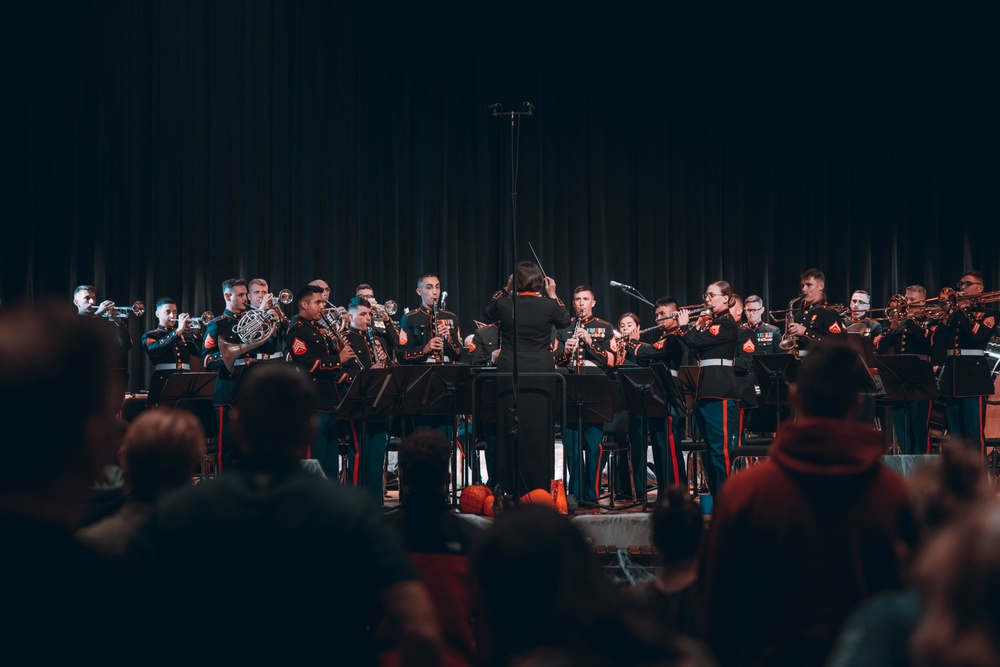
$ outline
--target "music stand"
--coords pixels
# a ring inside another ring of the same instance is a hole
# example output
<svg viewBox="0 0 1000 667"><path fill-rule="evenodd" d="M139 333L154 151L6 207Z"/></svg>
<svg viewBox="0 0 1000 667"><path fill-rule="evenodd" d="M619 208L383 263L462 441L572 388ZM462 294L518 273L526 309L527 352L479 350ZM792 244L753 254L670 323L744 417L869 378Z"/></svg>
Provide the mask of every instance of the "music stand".
<svg viewBox="0 0 1000 667"><path fill-rule="evenodd" d="M788 386L797 379L798 360L794 354L762 354L753 356L753 366L755 376L761 388L761 397L765 403L776 406L775 427L776 433L781 419L781 406L787 404Z"/></svg>
<svg viewBox="0 0 1000 667"><path fill-rule="evenodd" d="M163 381L151 387L147 400L147 405L164 405L171 406L183 399L205 399L212 400L215 382L218 374L214 372L186 372L180 371L165 377Z"/></svg>
<svg viewBox="0 0 1000 667"><path fill-rule="evenodd" d="M607 377L603 370L596 373L576 374L566 375L567 417L574 409L576 412L580 454L577 461L576 479L580 481L581 496L583 493L583 423L608 423L614 418L617 383ZM565 439L564 433L564 473L566 472ZM586 502L581 498L577 498L577 504L581 505ZM595 499L594 506L599 506ZM584 419L585 412L588 418ZM563 423L565 429L566 419Z"/></svg>
<svg viewBox="0 0 1000 667"><path fill-rule="evenodd" d="M916 355L889 355L873 358L874 366L877 370L886 396L890 402L898 403L917 402L933 402L938 396L937 382L930 363ZM911 427L908 414L904 422L904 432L909 436ZM892 420L891 415L886 430L891 432Z"/></svg>
<svg viewBox="0 0 1000 667"><path fill-rule="evenodd" d="M499 435L498 397L504 393L513 393L512 380L514 374L501 372L480 372L473 375L471 393L473 421L473 442L478 439L478 426L497 422ZM567 412L566 385L565 374L554 372L518 372L518 385L520 397L535 400L548 399L553 406L553 422L557 420L562 421ZM519 458L512 452L514 484L510 491L516 499L531 489L526 489L522 481ZM550 447L554 448L554 429L551 429L549 439ZM500 478L496 471L490 471L491 483L495 475ZM499 387L500 381L505 381L506 387Z"/></svg>
<svg viewBox="0 0 1000 667"><path fill-rule="evenodd" d="M425 387L419 414L433 416L452 416L452 502L457 507L459 503L458 498L457 439L459 414L467 414L471 412L471 392L462 390L470 384L472 376L472 368L467 365L448 365L431 365L432 372L428 377ZM468 451L468 433L466 433L466 451Z"/></svg>
<svg viewBox="0 0 1000 667"><path fill-rule="evenodd" d="M627 408L631 414L643 417L643 459L642 463L643 479L641 498L642 510L647 512L648 500L646 478L645 454L648 444L649 418L664 418L676 414L678 408L683 412L683 399L680 386L663 363L646 367L618 368L618 375Z"/></svg>

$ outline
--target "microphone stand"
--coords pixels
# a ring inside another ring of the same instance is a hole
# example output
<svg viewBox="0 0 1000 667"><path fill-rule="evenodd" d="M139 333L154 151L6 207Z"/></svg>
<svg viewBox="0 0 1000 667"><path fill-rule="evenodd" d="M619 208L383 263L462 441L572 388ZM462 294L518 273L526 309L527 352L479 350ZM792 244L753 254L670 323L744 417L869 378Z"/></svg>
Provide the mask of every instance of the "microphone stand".
<svg viewBox="0 0 1000 667"><path fill-rule="evenodd" d="M514 478L513 501L517 502L517 483L521 478L519 451L519 395L518 372L518 340L517 297L517 188L519 156L520 119L525 116L532 116L535 106L525 100L520 111L504 111L500 102L489 106L492 117L510 117L511 173L511 210L512 274L514 278L511 297L513 333L512 341L512 352L513 356L512 367L513 412L511 438Z"/></svg>

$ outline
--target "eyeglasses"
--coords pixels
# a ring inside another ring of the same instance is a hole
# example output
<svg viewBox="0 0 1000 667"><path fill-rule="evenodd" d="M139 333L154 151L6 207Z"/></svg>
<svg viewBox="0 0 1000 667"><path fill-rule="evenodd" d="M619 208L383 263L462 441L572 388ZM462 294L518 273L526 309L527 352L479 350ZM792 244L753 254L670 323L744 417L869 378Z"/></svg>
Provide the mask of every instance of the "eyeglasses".
<svg viewBox="0 0 1000 667"><path fill-rule="evenodd" d="M703 298L706 299L710 299L712 298L724 296L723 294L717 293L713 293L710 292L703 294Z"/></svg>
<svg viewBox="0 0 1000 667"><path fill-rule="evenodd" d="M760 308L746 308L746 312L753 313L761 312L765 309L762 307L758 307Z"/></svg>
<svg viewBox="0 0 1000 667"><path fill-rule="evenodd" d="M958 288L963 289L966 287L976 285L984 285L980 282L966 281L958 281Z"/></svg>
<svg viewBox="0 0 1000 667"><path fill-rule="evenodd" d="M868 302L861 300L853 299L849 302L852 304L862 305L866 306L870 305L870 302Z"/></svg>

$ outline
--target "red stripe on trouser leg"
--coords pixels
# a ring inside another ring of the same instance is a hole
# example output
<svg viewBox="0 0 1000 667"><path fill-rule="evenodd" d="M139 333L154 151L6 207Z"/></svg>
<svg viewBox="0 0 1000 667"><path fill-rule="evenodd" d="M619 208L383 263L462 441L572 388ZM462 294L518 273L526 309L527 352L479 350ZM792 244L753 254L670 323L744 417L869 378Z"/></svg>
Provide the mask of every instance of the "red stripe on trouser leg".
<svg viewBox="0 0 1000 667"><path fill-rule="evenodd" d="M359 474L360 447L354 422L352 420L350 423L352 441L354 448L354 450L352 482L354 486L358 486Z"/></svg>
<svg viewBox="0 0 1000 667"><path fill-rule="evenodd" d="M676 445L672 425L672 417L667 417L666 420L667 434L671 460L671 464L674 475L673 478L675 484L681 484L681 481L679 477L679 470L678 461L676 453ZM643 470L645 471L645 466L643 466Z"/></svg>
<svg viewBox="0 0 1000 667"><path fill-rule="evenodd" d="M980 396L977 406L978 430L977 434L980 444L981 450L981 454L985 459L985 455L984 418L985 408L983 401L986 399L982 396Z"/></svg>
<svg viewBox="0 0 1000 667"><path fill-rule="evenodd" d="M730 439L729 435L728 412L728 400L722 399L722 445L725 464L725 475L727 479L729 475L731 463L729 453L729 445Z"/></svg>

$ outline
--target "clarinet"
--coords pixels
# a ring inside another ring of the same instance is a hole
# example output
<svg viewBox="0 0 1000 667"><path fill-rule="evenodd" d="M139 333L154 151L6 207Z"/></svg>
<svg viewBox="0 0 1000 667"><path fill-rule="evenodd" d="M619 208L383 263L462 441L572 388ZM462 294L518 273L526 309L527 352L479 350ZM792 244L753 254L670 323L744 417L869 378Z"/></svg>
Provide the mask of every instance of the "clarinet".
<svg viewBox="0 0 1000 667"><path fill-rule="evenodd" d="M439 319L438 316L438 301L434 300L432 304L432 311L430 321L432 333L432 338L438 335L437 331ZM433 350L433 361L436 365L442 363L442 350Z"/></svg>
<svg viewBox="0 0 1000 667"><path fill-rule="evenodd" d="M366 330L366 340L373 365L384 362L383 360L379 355L379 350L382 349L375 337L371 325ZM384 367L390 366L387 354L384 365Z"/></svg>

